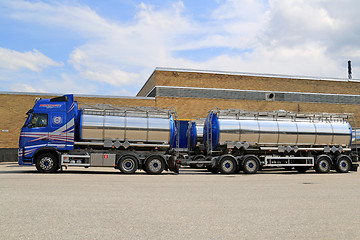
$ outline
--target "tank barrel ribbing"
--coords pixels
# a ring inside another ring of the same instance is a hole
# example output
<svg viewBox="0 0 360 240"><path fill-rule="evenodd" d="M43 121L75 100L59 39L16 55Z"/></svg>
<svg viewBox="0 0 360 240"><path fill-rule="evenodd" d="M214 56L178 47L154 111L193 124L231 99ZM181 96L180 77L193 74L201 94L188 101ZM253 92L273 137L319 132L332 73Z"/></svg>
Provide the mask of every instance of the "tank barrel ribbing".
<svg viewBox="0 0 360 240"><path fill-rule="evenodd" d="M297 146L349 146L351 139L351 127L349 123L350 114L314 113L293 113L285 111L254 112L234 109L222 110L216 109L210 111L205 124L204 133L204 137L205 145L211 150L215 150L218 145L225 145L229 143L243 143L245 142L251 146L278 146L282 145Z"/></svg>
<svg viewBox="0 0 360 240"><path fill-rule="evenodd" d="M123 141L143 143L152 143L171 144L174 140L176 128L175 120L176 112L173 110L167 110L148 107L120 107L104 104L90 105L81 106L82 110L81 123L81 141L103 141L107 140L124 142Z"/></svg>

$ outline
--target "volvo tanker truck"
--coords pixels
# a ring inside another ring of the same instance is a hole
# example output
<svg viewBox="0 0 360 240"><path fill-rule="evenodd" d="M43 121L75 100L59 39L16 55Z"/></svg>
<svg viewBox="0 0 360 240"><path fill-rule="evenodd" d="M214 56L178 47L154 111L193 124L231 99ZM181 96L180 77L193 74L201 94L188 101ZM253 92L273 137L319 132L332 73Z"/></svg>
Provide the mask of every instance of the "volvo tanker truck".
<svg viewBox="0 0 360 240"><path fill-rule="evenodd" d="M127 107L116 107L108 105L85 106L80 109L72 94L50 99L43 99L37 100L33 108L27 112L28 117L21 130L19 144L18 159L20 165L36 165L38 172L54 172L68 166L91 167L114 167L124 173L133 173L138 169L142 169L151 174L160 174L164 169L178 172L179 166L176 159L182 154L179 145L179 126L176 111L144 107L131 108Z"/></svg>
<svg viewBox="0 0 360 240"><path fill-rule="evenodd" d="M217 109L210 111L205 121L203 129L204 153L196 152L189 158L193 161L185 160L181 161L183 165L196 164L205 164L210 172L229 174L242 170L246 173L253 174L264 167L280 167L289 169L294 168L300 172L304 172L311 168L321 173L326 173L333 169L341 173L345 173L351 170L356 171L358 166L358 150L356 140L352 145L352 140L357 138L350 124L351 116L347 114L315 114L293 113L283 111L261 112L252 112L240 110L222 110Z"/></svg>
<svg viewBox="0 0 360 240"><path fill-rule="evenodd" d="M151 174L159 174L164 170L179 171L179 164L185 165L206 166L209 171L230 174L242 170L246 173L252 174L265 167L274 167L295 168L301 173L313 167L317 172L325 173L333 169L340 172L356 171L358 166L358 152L357 141L356 131L352 131L350 115L342 114L304 114L281 111L275 112L251 112L240 110L211 110L205 121L178 121L176 111L144 107L131 108L106 105L86 106L79 108L72 94L55 98L38 100L32 109L27 112L28 117L21 130L18 156L20 165L35 165L39 172L54 172L68 166L91 167L114 167L124 173L133 173L138 169L142 169Z"/></svg>

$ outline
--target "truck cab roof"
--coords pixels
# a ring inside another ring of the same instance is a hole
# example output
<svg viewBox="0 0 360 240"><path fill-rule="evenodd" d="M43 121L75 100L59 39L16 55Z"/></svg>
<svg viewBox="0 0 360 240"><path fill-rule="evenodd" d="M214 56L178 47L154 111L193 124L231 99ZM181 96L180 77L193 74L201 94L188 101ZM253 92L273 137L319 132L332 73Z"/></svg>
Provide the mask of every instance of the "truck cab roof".
<svg viewBox="0 0 360 240"><path fill-rule="evenodd" d="M70 106L73 101L74 103L74 100L73 95L66 95L62 96L49 99L43 99L37 100L37 101L34 106L32 111L28 111L30 112L37 113L59 112L65 111L67 110L67 106Z"/></svg>

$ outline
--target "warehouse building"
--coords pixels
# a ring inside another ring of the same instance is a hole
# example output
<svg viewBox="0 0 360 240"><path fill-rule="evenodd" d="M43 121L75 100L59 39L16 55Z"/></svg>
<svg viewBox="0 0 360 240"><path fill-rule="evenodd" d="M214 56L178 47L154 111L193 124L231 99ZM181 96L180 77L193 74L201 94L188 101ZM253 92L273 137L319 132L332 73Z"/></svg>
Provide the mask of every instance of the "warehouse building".
<svg viewBox="0 0 360 240"><path fill-rule="evenodd" d="M353 124L360 126L360 81L344 79L305 77L268 74L261 74L215 71L163 68L156 68L147 81L135 97L74 95L79 104L108 104L126 106L148 106L162 108L176 107L180 119L193 119L206 117L208 111L216 107L222 109L232 108L258 111L277 110L284 110L294 112L317 112L340 113L353 113L356 120ZM24 93L14 92L0 92L0 119L1 123L0 136L0 161L16 161L19 133L26 117L25 113L33 106L35 97L48 98L61 95L57 94Z"/></svg>

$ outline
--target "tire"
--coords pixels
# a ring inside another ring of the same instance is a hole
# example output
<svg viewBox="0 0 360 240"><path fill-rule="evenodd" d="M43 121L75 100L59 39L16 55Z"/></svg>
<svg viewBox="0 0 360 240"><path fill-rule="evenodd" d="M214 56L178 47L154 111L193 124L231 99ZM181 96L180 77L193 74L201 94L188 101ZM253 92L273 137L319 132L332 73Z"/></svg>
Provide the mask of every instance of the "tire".
<svg viewBox="0 0 360 240"><path fill-rule="evenodd" d="M135 173L139 166L138 161L136 157L131 155L126 155L122 157L121 157L119 161L118 162L118 167L121 172L125 174L131 174Z"/></svg>
<svg viewBox="0 0 360 240"><path fill-rule="evenodd" d="M294 170L296 170L300 173L305 173L308 169L309 171L309 167L299 166L294 168L296 169Z"/></svg>
<svg viewBox="0 0 360 240"><path fill-rule="evenodd" d="M317 160L316 164L315 164L314 168L317 173L328 173L330 171L331 167L331 158L325 155L324 156L320 156Z"/></svg>
<svg viewBox="0 0 360 240"><path fill-rule="evenodd" d="M350 171L352 164L351 160L348 156L344 155L340 155L337 160L335 166L336 171L339 173L346 173Z"/></svg>
<svg viewBox="0 0 360 240"><path fill-rule="evenodd" d="M194 161L205 160L205 156L201 155L197 156L194 158ZM205 164L199 163L198 164L194 164L195 168L200 169L205 168Z"/></svg>
<svg viewBox="0 0 360 240"><path fill-rule="evenodd" d="M257 157L255 156L249 156L244 158L242 165L242 169L245 173L250 174L256 174L259 169L259 162Z"/></svg>
<svg viewBox="0 0 360 240"><path fill-rule="evenodd" d="M59 165L57 157L53 154L49 153L42 153L44 154L40 154L36 159L36 167L38 171L38 172L45 173L52 173L56 172L59 168L58 164Z"/></svg>
<svg viewBox="0 0 360 240"><path fill-rule="evenodd" d="M145 163L145 171L149 174L158 174L162 173L165 168L165 163L162 157L158 156L151 156Z"/></svg>
<svg viewBox="0 0 360 240"><path fill-rule="evenodd" d="M224 174L232 174L236 171L237 167L236 160L230 157L224 157L220 160L218 168L221 173Z"/></svg>
<svg viewBox="0 0 360 240"><path fill-rule="evenodd" d="M213 168L212 166L208 166L207 169L208 171L214 174L218 173L219 172L218 168Z"/></svg>

